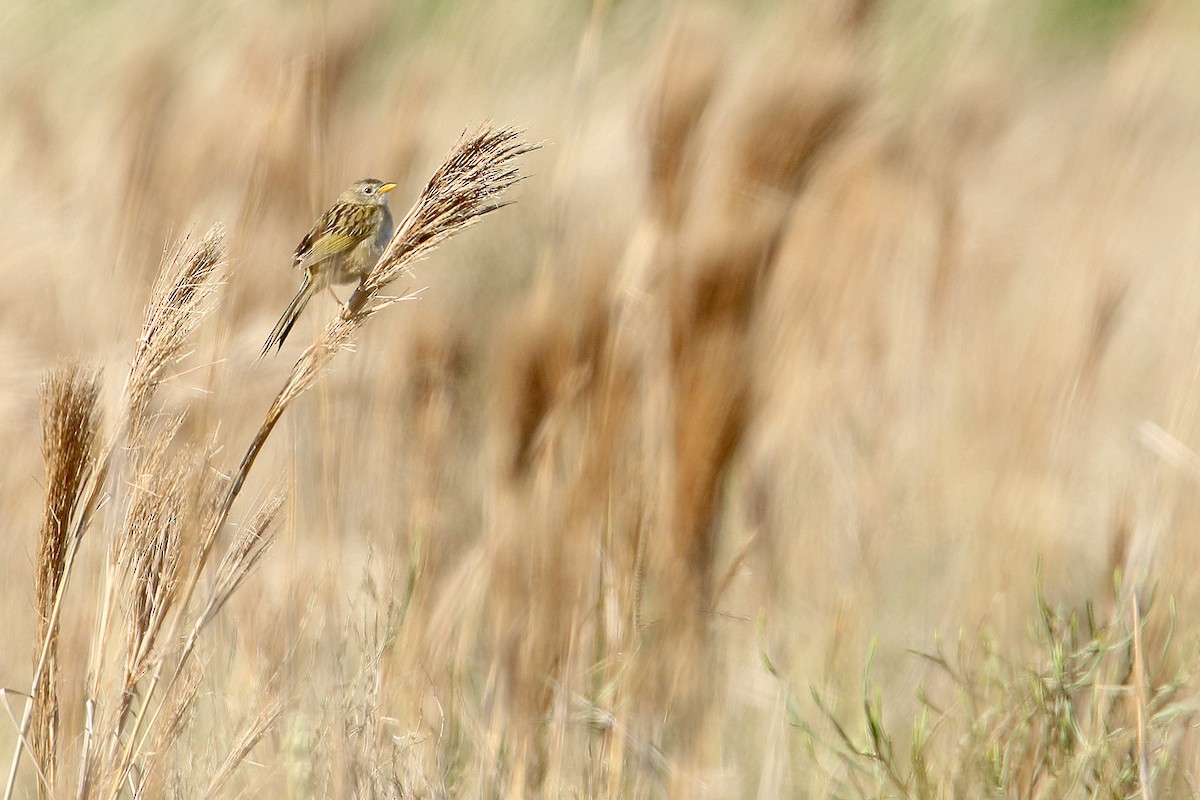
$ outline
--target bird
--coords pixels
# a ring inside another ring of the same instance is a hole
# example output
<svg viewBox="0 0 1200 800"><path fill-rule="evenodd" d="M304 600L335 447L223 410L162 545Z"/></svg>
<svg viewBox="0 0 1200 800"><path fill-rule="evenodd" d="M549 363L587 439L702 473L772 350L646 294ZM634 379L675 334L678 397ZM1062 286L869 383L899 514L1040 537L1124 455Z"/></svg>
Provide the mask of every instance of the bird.
<svg viewBox="0 0 1200 800"><path fill-rule="evenodd" d="M344 284L362 280L375 265L393 234L394 225L386 194L396 188L396 184L368 177L353 183L317 221L296 247L293 256L293 265L304 272L301 286L276 324L264 346L260 358L281 347L307 303L314 295L333 284Z"/></svg>

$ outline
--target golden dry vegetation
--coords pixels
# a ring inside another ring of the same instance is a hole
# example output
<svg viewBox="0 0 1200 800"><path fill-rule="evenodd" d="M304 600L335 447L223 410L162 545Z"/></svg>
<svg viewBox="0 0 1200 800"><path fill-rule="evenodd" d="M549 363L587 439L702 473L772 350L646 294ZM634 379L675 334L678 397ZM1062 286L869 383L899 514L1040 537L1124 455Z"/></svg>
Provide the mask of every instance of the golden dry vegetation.
<svg viewBox="0 0 1200 800"><path fill-rule="evenodd" d="M249 797L1178 798L1200 793L1196 724L1200 458L1200 19L1191 3L1084 0L1006 3L896 0L705 3L530 0L385 2L8 0L0 12L0 478L6 532L0 598L0 754L6 780L35 670L39 677L13 797ZM341 311L327 295L314 301L280 356L254 360L299 279L287 265L296 240L348 182L366 175L392 180L399 231L373 282Z"/></svg>

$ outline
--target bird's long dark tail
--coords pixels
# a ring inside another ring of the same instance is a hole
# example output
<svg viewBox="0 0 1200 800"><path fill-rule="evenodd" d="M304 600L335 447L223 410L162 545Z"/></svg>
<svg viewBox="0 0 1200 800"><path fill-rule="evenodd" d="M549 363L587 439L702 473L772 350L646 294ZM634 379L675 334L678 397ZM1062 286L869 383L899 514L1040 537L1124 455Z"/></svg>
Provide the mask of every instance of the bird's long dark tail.
<svg viewBox="0 0 1200 800"><path fill-rule="evenodd" d="M311 274L306 272L301 287L274 327L263 348L260 358L269 355L271 351L280 349L307 303L318 292L318 286L313 280Z"/></svg>

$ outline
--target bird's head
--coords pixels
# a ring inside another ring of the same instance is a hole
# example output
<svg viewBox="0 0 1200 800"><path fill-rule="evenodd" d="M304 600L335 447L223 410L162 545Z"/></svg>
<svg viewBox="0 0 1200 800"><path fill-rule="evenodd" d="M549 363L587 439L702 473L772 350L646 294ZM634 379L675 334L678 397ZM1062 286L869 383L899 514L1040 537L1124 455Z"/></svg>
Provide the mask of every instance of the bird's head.
<svg viewBox="0 0 1200 800"><path fill-rule="evenodd" d="M386 194L396 188L396 184L371 178L357 181L348 188L339 199L342 201L370 205L387 205L387 199Z"/></svg>

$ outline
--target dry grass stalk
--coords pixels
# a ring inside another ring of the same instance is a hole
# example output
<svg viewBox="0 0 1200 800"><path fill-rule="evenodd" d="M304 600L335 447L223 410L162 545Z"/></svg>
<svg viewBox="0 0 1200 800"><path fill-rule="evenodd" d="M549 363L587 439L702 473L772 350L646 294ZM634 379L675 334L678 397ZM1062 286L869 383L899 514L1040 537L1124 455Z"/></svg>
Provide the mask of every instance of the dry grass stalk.
<svg viewBox="0 0 1200 800"><path fill-rule="evenodd" d="M74 364L52 371L42 385L43 454L47 468L44 514L35 574L35 607L40 617L36 641L46 652L46 674L32 700L35 711L29 734L34 759L45 781L38 784L39 797L52 797L56 784L58 745L58 689L60 679L58 657L58 621L52 611L62 585L69 547L68 532L85 484L95 465L95 447L100 421L98 405L99 374Z"/></svg>
<svg viewBox="0 0 1200 800"><path fill-rule="evenodd" d="M109 544L109 571L101 604L102 614L93 639L93 675L89 678L91 696L96 696L102 672L100 652L108 638L108 630L122 585L119 565L130 565L146 543L131 533L139 498L145 498L146 480L153 480L167 459L166 451L182 422L182 417L167 421L156 429L153 399L170 365L181 359L184 347L213 307L214 294L219 286L225 257L223 227L215 226L197 243L189 247L187 236L169 252L153 287L125 387L118 429L106 454L97 480L92 487L93 497L104 491L117 447L122 446L132 454L130 485L134 486L124 526ZM89 523L85 516L76 523L79 531Z"/></svg>
<svg viewBox="0 0 1200 800"><path fill-rule="evenodd" d="M110 603L124 605L126 637L124 675L128 685L136 684L150 668L150 651L168 613L179 574L183 521L187 518L189 486L196 470L184 460L172 458L168 452L182 422L182 417L176 416L152 439L144 444L135 454L129 479L130 493L125 519L110 547Z"/></svg>
<svg viewBox="0 0 1200 800"><path fill-rule="evenodd" d="M561 315L535 314L522 314L524 325L518 322L512 335L507 341L511 349L501 360L505 363L504 380L500 387L505 415L504 425L511 433L507 466L510 477L515 480L530 478L540 453L544 453L547 436L547 424L557 405L569 403L569 396L578 389L571 386L573 372L577 367L572 357L570 322Z"/></svg>
<svg viewBox="0 0 1200 800"><path fill-rule="evenodd" d="M813 173L854 122L867 98L867 87L858 73L859 66L833 54L819 70L775 72L737 105L737 127L730 136L729 182L719 211L725 219L732 216L738 225L750 223L770 232L783 224L788 210Z"/></svg>
<svg viewBox="0 0 1200 800"><path fill-rule="evenodd" d="M587 625L599 659L635 648L635 564L639 535L638 472L644 466L636 460L637 370L633 354L619 343L614 324L616 306L610 287L601 282L571 296L559 286L537 298L511 322L512 333L496 362L506 449L497 490L504 517L518 522L500 527L486 558L495 564L488 590L493 654L501 668L500 681L512 733L524 758L525 787L533 789L550 775L553 736L546 721L583 671L579 630ZM594 672L595 693L613 677L616 666Z"/></svg>
<svg viewBox="0 0 1200 800"><path fill-rule="evenodd" d="M189 247L187 238L183 239L168 258L166 267L161 271L154 285L126 386L122 429L134 447L141 441L151 420L150 408L155 391L167 373L167 368L181 357L185 345L213 307L214 295L220 284L225 258L225 230L219 225L213 227L195 246Z"/></svg>
<svg viewBox="0 0 1200 800"><path fill-rule="evenodd" d="M672 792L685 797L697 788L690 783L695 769L707 760L712 727L708 717L718 678L711 651L711 609L714 596L720 522L724 514L724 482L754 414L750 333L758 304L757 280L768 256L760 248L761 241L755 236L741 242L720 239L675 257L670 285L666 399L672 420L664 443L671 470L667 485L665 531L651 543L648 554L648 582L659 591L661 621L642 658L649 668L634 676L635 690L643 705L659 708L668 720L663 745L672 758L682 759L671 772Z"/></svg>
<svg viewBox="0 0 1200 800"><path fill-rule="evenodd" d="M441 242L506 204L498 198L519 180L515 159L540 147L525 141L520 130L508 127L498 129L486 127L471 136L465 136L428 182L417 201L399 224L391 241L375 267L351 297L342 315L342 319L349 319L362 312L367 302Z"/></svg>
<svg viewBox="0 0 1200 800"><path fill-rule="evenodd" d="M352 797L382 797L407 796L401 785L407 782L395 763L402 748L391 730L396 721L386 715L387 701L385 691L388 668L385 661L387 654L395 648L397 635L409 611L410 596L397 596L390 590L398 576L391 572L380 593L373 585L365 590L375 604L375 612L362 619L342 642L343 648L358 654L360 666L352 680L345 686L340 711L340 724L344 749L338 755L340 778L344 793Z"/></svg>
<svg viewBox="0 0 1200 800"><path fill-rule="evenodd" d="M82 760L79 793L83 798L113 774L141 680L160 669L171 642L160 639L165 623L177 609L178 592L189 554L184 546L188 527L205 518L215 486L208 468L207 450L185 449L179 454L171 453L185 418L181 415L161 420L153 408L155 395L199 325L213 308L225 258L223 228L216 226L191 248L184 239L168 256L152 290L124 393L120 430L129 459L124 483L130 487L124 519L111 538L100 620L94 631L87 688L89 701L95 703L101 723L95 738L88 737ZM124 622L118 674L106 692L105 674L116 639L109 628L120 619Z"/></svg>
<svg viewBox="0 0 1200 800"><path fill-rule="evenodd" d="M697 153L696 140L701 121L723 73L726 45L720 25L724 21L681 18L673 27L662 50L662 58L645 101L647 107L643 123L648 147L649 184L652 209L668 227L677 228L686 211L692 185L692 173Z"/></svg>
<svg viewBox="0 0 1200 800"><path fill-rule="evenodd" d="M206 788L202 796L204 799L215 798L232 777L238 766L246 759L257 744L275 724L284 709L284 705L277 697L263 705L246 725Z"/></svg>
<svg viewBox="0 0 1200 800"><path fill-rule="evenodd" d="M670 746L682 760L670 778L675 791L687 794L694 769L709 760L712 738L707 720L716 680L711 654L710 616L717 593L718 531L724 516L725 481L756 414L755 337L762 312L762 288L771 274L788 215L813 174L849 128L866 96L856 63L836 57L816 70L775 70L750 93L733 101L732 130L725 133L725 152L713 151L712 159L725 158L724 184L716 194L696 196L691 223L659 246L668 269L664 301L668 314L665 354L667 373L666 402L672 422L667 445L670 463L667 531L649 558L651 571L661 582L665 607L661 635L652 641L651 669L639 678L643 696L671 709Z"/></svg>
<svg viewBox="0 0 1200 800"><path fill-rule="evenodd" d="M762 251L757 236L744 241L729 238L691 256L677 281L671 297L670 367L674 428L675 487L673 533L675 543L671 584L681 589L679 600L688 613L697 614L707 610L712 596L716 530L722 481L752 416L749 331L755 309L759 277L772 253Z"/></svg>
<svg viewBox="0 0 1200 800"><path fill-rule="evenodd" d="M380 292L398 278L418 260L447 238L469 226L485 215L502 207L499 196L519 180L514 160L538 147L525 142L518 130L510 128L486 128L470 137L465 137L429 181L417 201L403 219L377 264L354 292L341 312L327 327L319 340L302 354L271 406L227 493L227 504L231 505L259 451L286 408L311 386L336 354L346 348L359 328L372 316L395 302L395 298L368 305Z"/></svg>
<svg viewBox="0 0 1200 800"><path fill-rule="evenodd" d="M625 533L640 528L624 523L629 501L638 484L626 435L636 412L635 381L630 351L619 348L613 323L613 299L603 281L596 287L574 292L555 285L504 322L506 335L491 360L499 401L495 425L502 432L487 502L498 504L497 521L520 520L516 525L501 524L471 551L468 561L491 565L476 580L466 575L435 591L429 615L410 612L410 618L435 620L425 624L430 636L417 635L420 646L438 651L456 647L471 650L480 642L491 665L497 702L491 714L476 723L481 729L495 723L515 744L510 761L523 775L513 785L525 791L554 776L554 733L544 733L567 718L554 710L581 678L589 648L581 645L580 625L601 628L614 616L632 617L630 602L610 615L593 601L600 576L594 557L597 549L620 550ZM416 603L423 603L438 580L436 560L423 558ZM509 772L481 750L481 781L506 780ZM597 638L615 639L633 627L624 617ZM633 571L629 566L618 574L603 576L616 582ZM479 614L464 613L464 606L480 608ZM439 344L439 361L448 356ZM617 543L601 542L609 534Z"/></svg>
<svg viewBox="0 0 1200 800"><path fill-rule="evenodd" d="M1143 617L1140 611L1136 595L1130 597L1130 609L1132 637L1130 652L1132 667L1129 681L1134 709L1136 741L1134 756L1137 766L1138 786L1143 800L1152 800L1153 796L1150 775L1147 716L1147 708L1150 691L1149 682L1146 676L1146 663L1142 645L1142 635Z"/></svg>
<svg viewBox="0 0 1200 800"><path fill-rule="evenodd" d="M433 176L397 230L381 258L319 340L302 355L269 408L264 419L202 534L191 571L179 589L176 606L186 611L217 538L265 442L287 408L317 380L333 357L348 346L354 335L371 316L396 302L392 298L370 304L377 294L407 270L418 259L447 238L504 205L498 197L518 180L515 159L537 147L526 143L515 128L484 129L463 139ZM116 797L131 771L138 753L142 753L167 700L162 698L149 710L164 674L160 669L149 678L142 694L143 702L134 719L120 757L114 762L105 796ZM189 662L201 632L212 615L201 613L195 618L162 688L167 698ZM244 555L227 557L242 570L249 569L263 548L259 537L241 538L231 545L232 551L242 550ZM173 641L183 623L184 613L177 614L167 641ZM149 359L139 374L155 375L160 359ZM146 336L147 340L175 341L174 336ZM240 578L233 576L224 583L235 588ZM168 324L154 329L174 332Z"/></svg>
<svg viewBox="0 0 1200 800"><path fill-rule="evenodd" d="M753 416L751 406L753 382L749 367L753 354L752 336L762 288L774 263L787 214L813 172L847 130L865 99L865 89L856 64L834 57L818 70L777 73L737 103L737 128L729 136L729 182L717 208L706 210L719 216L724 224L686 230L674 246L668 301L670 311L669 354L674 425L673 441L675 480L672 570L677 573L668 583L682 590L681 601L694 614L710 607L713 591L713 559L722 479Z"/></svg>
<svg viewBox="0 0 1200 800"><path fill-rule="evenodd" d="M142 762L142 769L138 783L139 797L164 797L169 795L164 784L166 778L162 773L169 761L169 757L176 752L173 748L189 723L194 707L194 702L199 691L203 675L202 670L194 669L186 673L179 683L162 720L157 726L153 743ZM86 796L81 787L78 797Z"/></svg>
<svg viewBox="0 0 1200 800"><path fill-rule="evenodd" d="M130 487L125 516L110 542L100 620L94 630L86 691L87 701L99 722L84 740L77 796L88 797L96 785L104 782L124 740L124 732L139 696L138 686L146 676L159 670L173 643L161 635L170 616L179 611L177 603L180 580L193 554L188 544L210 507L218 484L210 467L210 449L189 446L173 451L183 416L178 414L162 425L133 454L125 483ZM124 622L120 633L109 633L110 626ZM115 667L113 678L105 679L108 670Z"/></svg>
<svg viewBox="0 0 1200 800"><path fill-rule="evenodd" d="M204 625L216 615L258 563L274 541L275 525L285 496L278 494L270 498L251 520L236 536L217 567L208 601L199 618L199 624Z"/></svg>
<svg viewBox="0 0 1200 800"><path fill-rule="evenodd" d="M194 247L187 247L186 239L168 256L167 264L154 288L125 389L124 404L117 430L89 473L85 488L81 492L82 502L76 502L69 524L70 533L57 593L46 624L54 630L61 613L63 594L82 538L107 487L109 473L118 447L126 440L136 442L143 439L152 419L150 409L154 393L169 364L178 358L185 343L211 307L210 301L224 257L224 232L219 226L214 228ZM45 676L51 641L43 642L33 677L31 696L37 699ZM4 798L11 800L23 750L17 747L11 763ZM29 703L18 729L20 739L24 739L29 727L35 703Z"/></svg>
<svg viewBox="0 0 1200 800"><path fill-rule="evenodd" d="M1120 329L1128 301L1129 284L1105 275L1098 287L1087 337L1084 343L1080 369L1080 381L1083 392L1089 396L1094 393L1105 357L1110 349L1114 336Z"/></svg>

